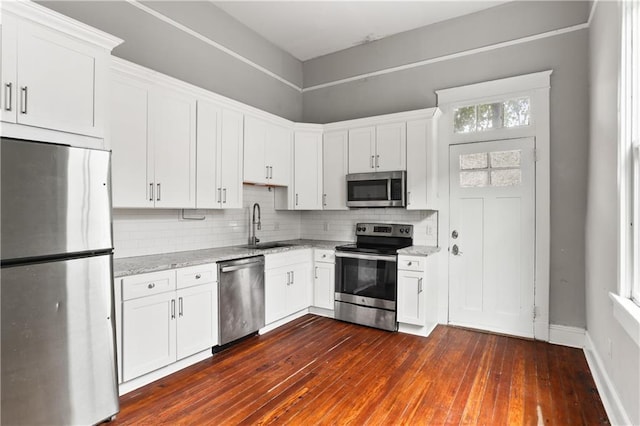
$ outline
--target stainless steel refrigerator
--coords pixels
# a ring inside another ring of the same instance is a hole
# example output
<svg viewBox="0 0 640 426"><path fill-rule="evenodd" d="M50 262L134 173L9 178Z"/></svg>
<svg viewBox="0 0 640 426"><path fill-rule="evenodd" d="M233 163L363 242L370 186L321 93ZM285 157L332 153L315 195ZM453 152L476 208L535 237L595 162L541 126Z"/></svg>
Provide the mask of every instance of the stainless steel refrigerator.
<svg viewBox="0 0 640 426"><path fill-rule="evenodd" d="M70 424L93 424L112 417L119 411L115 351L112 264L112 244L110 178L110 152L3 138L0 145L1 179L0 253L1 259L0 289L1 307L1 400L0 425Z"/></svg>

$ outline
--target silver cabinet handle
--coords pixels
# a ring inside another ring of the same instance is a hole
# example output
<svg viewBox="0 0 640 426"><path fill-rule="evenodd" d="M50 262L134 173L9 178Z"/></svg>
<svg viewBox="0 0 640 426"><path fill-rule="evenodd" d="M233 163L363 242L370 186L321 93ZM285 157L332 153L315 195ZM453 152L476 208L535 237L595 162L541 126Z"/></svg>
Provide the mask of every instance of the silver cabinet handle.
<svg viewBox="0 0 640 426"><path fill-rule="evenodd" d="M295 195L295 205L298 206L299 202L299 197L297 192Z"/></svg>
<svg viewBox="0 0 640 426"><path fill-rule="evenodd" d="M226 203L227 201L227 189L225 188L224 187L222 191L223 193L223 201L221 202Z"/></svg>
<svg viewBox="0 0 640 426"><path fill-rule="evenodd" d="M150 283L149 285L148 283L148 288L151 289L155 288L155 283Z"/></svg>
<svg viewBox="0 0 640 426"><path fill-rule="evenodd" d="M220 202L222 201L221 190L222 190L221 188L217 188L217 193L218 191L217 198L216 202Z"/></svg>
<svg viewBox="0 0 640 426"><path fill-rule="evenodd" d="M291 271L291 284L294 284L295 279L294 272L295 271Z"/></svg>
<svg viewBox="0 0 640 426"><path fill-rule="evenodd" d="M5 84L5 110L7 111L11 111L12 109L12 83L10 82Z"/></svg>
<svg viewBox="0 0 640 426"><path fill-rule="evenodd" d="M200 279L201 278L201 274L196 274L195 277L195 279Z"/></svg>
<svg viewBox="0 0 640 426"><path fill-rule="evenodd" d="M323 206L326 206L327 204L326 202L327 194L323 194Z"/></svg>
<svg viewBox="0 0 640 426"><path fill-rule="evenodd" d="M316 265L315 270L315 275L314 273L315 279L318 279L318 268Z"/></svg>
<svg viewBox="0 0 640 426"><path fill-rule="evenodd" d="M407 192L407 204L410 205L411 203L411 192Z"/></svg>
<svg viewBox="0 0 640 426"><path fill-rule="evenodd" d="M159 183L157 183L157 196L156 201L160 201L161 199L161 184Z"/></svg>
<svg viewBox="0 0 640 426"><path fill-rule="evenodd" d="M418 281L418 293L421 293L423 290L422 284L423 282L423 278L419 278Z"/></svg>
<svg viewBox="0 0 640 426"><path fill-rule="evenodd" d="M269 179L273 179L273 166L269 166Z"/></svg>
<svg viewBox="0 0 640 426"><path fill-rule="evenodd" d="M179 297L179 317L183 317L183 297Z"/></svg>
<svg viewBox="0 0 640 426"><path fill-rule="evenodd" d="M379 155L376 155L376 168L379 168Z"/></svg>
<svg viewBox="0 0 640 426"><path fill-rule="evenodd" d="M23 114L27 114L28 90L28 88L29 87L25 86L21 88L21 108L20 112Z"/></svg>
<svg viewBox="0 0 640 426"><path fill-rule="evenodd" d="M154 199L154 185L152 181L149 185L150 186L149 195L149 201L153 201Z"/></svg>
<svg viewBox="0 0 640 426"><path fill-rule="evenodd" d="M370 168L374 168L374 156L372 155L370 159Z"/></svg>
<svg viewBox="0 0 640 426"><path fill-rule="evenodd" d="M290 285L291 283L290 272L287 272L287 283L285 284Z"/></svg>
<svg viewBox="0 0 640 426"><path fill-rule="evenodd" d="M408 261L407 264L407 266L411 266L412 265L412 261Z"/></svg>
<svg viewBox="0 0 640 426"><path fill-rule="evenodd" d="M175 319L175 299L172 299L171 302L171 319Z"/></svg>
<svg viewBox="0 0 640 426"><path fill-rule="evenodd" d="M265 178L268 179L269 179L269 166L266 166L266 171Z"/></svg>

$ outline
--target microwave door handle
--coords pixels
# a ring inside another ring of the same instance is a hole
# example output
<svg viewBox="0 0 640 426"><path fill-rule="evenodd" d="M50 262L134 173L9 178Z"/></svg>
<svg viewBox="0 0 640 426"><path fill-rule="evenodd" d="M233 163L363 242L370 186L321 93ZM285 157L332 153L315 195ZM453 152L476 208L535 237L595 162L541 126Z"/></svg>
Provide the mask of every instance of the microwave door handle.
<svg viewBox="0 0 640 426"><path fill-rule="evenodd" d="M392 188L392 180L393 179L389 178L387 180L387 200L390 201L392 200L392 192L391 194Z"/></svg>

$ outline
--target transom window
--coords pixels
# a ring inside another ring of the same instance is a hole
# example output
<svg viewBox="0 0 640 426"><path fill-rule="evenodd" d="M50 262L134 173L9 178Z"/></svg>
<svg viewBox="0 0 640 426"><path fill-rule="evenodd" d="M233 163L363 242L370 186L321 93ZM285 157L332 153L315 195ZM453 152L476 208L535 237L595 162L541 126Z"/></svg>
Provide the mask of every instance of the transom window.
<svg viewBox="0 0 640 426"><path fill-rule="evenodd" d="M479 104L460 107L454 109L454 133L466 133L479 132L504 128L511 128L527 126L530 124L530 97L519 97L498 102Z"/></svg>
<svg viewBox="0 0 640 426"><path fill-rule="evenodd" d="M512 150L508 151L501 151L477 153L465 154L460 155L459 160L460 168L459 181L460 187L466 188L481 187L495 187L516 186L521 184L522 178L520 166L521 164L521 150Z"/></svg>

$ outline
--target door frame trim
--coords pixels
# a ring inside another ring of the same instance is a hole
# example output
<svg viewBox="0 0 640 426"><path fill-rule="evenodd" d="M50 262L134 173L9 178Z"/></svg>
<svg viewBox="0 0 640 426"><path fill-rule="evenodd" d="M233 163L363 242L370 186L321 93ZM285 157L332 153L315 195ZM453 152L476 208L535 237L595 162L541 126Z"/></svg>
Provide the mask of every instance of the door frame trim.
<svg viewBox="0 0 640 426"><path fill-rule="evenodd" d="M449 235L449 146L453 144L533 137L535 141L535 263L534 294L535 307L532 313L535 339L549 341L550 240L550 78L552 70L441 90L437 90L438 106L443 112L438 125L438 156L439 234L444 237L439 241L440 246L447 246L446 255L440 256L438 288L438 323L447 324L449 319L449 263L448 248L450 244ZM453 109L458 106L480 103L518 96L529 96L531 100L531 124L525 127L512 129L503 129L465 134L453 134Z"/></svg>

